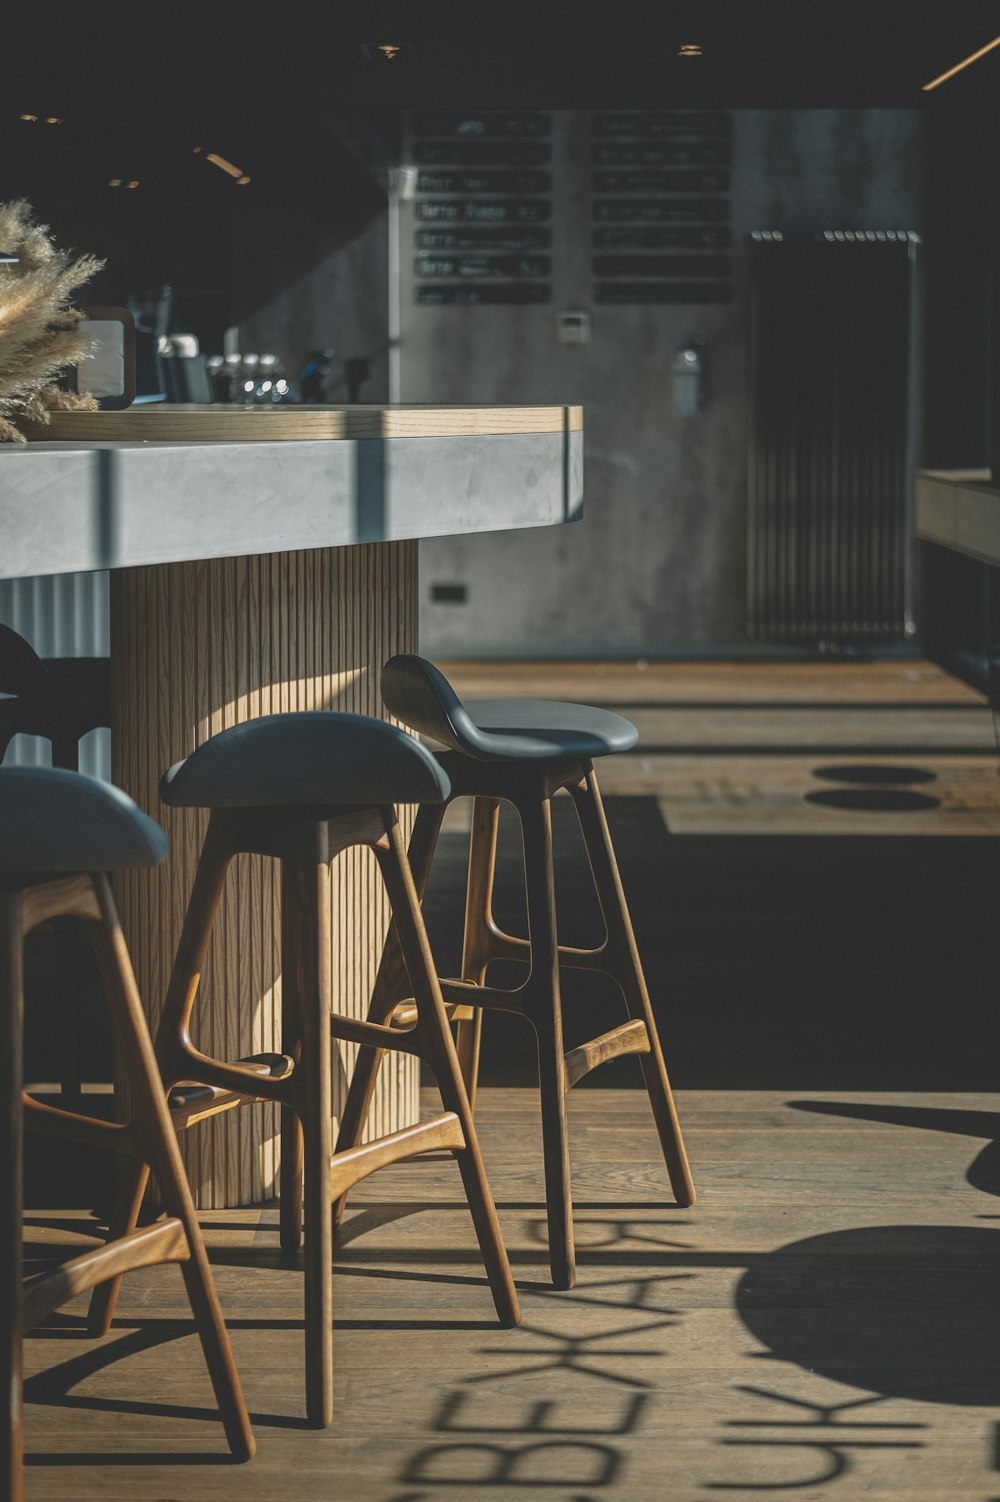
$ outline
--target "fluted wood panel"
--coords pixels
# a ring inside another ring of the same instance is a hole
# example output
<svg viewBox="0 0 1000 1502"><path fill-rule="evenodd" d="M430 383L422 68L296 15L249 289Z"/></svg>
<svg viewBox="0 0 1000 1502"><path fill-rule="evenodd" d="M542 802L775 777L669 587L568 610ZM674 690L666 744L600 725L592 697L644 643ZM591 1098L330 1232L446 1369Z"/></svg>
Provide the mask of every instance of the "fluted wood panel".
<svg viewBox="0 0 1000 1502"><path fill-rule="evenodd" d="M126 873L117 887L122 916L150 1019L159 1015L207 820L201 811L173 810L160 803L157 786L163 770L217 732L242 721L269 713L326 708L382 715L378 678L380 665L394 653L416 648L416 544L403 542L216 560L115 571L110 582L113 683L113 778L168 830L171 855L158 871ZM209 1054L228 1059L280 1048L280 882L276 862L242 855L231 868L204 973L192 1030L196 1043ZM258 1200L275 1192L279 1158L276 1108L258 1103L203 1123L181 1137L197 1203L215 1209ZM335 861L331 889L333 948L331 959L334 1007L351 1015L363 1016L388 920L387 904L372 855L355 849ZM373 1134L396 1129L418 1120L416 1062L393 1054L384 1066L370 1124ZM356 1051L344 1044L334 1074L334 1111L339 1111Z"/></svg>

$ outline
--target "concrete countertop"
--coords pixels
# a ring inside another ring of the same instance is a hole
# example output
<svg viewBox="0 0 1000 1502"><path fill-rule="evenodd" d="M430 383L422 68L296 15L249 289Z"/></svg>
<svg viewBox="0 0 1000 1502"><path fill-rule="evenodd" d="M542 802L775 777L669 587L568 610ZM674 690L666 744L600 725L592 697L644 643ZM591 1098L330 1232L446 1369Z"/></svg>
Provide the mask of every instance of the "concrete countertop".
<svg viewBox="0 0 1000 1502"><path fill-rule="evenodd" d="M994 564L1000 564L1000 488L987 468L963 470L921 470L918 474L916 488L916 530L919 537Z"/></svg>
<svg viewBox="0 0 1000 1502"><path fill-rule="evenodd" d="M582 413L579 407L180 408L163 405L120 412L54 414L52 425L26 445L0 444L0 579L561 524L582 514Z"/></svg>

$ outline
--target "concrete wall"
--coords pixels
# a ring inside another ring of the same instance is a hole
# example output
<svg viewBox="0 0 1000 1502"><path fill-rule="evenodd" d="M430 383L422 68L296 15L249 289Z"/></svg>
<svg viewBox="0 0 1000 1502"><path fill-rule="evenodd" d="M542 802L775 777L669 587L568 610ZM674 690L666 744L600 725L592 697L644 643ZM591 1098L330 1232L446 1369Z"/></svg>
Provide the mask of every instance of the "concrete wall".
<svg viewBox="0 0 1000 1502"><path fill-rule="evenodd" d="M554 116L553 303L541 308L434 308L414 305L412 205L401 205L401 398L411 402L581 402L585 408L585 505L582 523L545 531L429 541L421 545L421 641L428 654L443 656L642 656L740 646L745 612L746 289L740 242L754 227L804 231L829 228L920 228L918 116L910 111L737 111L734 115L733 193L734 295L730 306L627 308L594 307L591 343L568 347L555 342L556 311L590 306L590 115L577 113ZM675 347L703 340L707 373L705 408L695 416L678 416L673 408L671 362ZM466 584L467 604L431 604L434 583Z"/></svg>
<svg viewBox="0 0 1000 1502"><path fill-rule="evenodd" d="M332 348L329 374L324 382L325 399L334 404L348 400L344 362L358 357L369 360L371 375L360 391L361 402L376 403L388 401L388 293L387 216L384 212L373 219L354 238L239 321L241 349L277 353L293 378L299 373L310 350Z"/></svg>

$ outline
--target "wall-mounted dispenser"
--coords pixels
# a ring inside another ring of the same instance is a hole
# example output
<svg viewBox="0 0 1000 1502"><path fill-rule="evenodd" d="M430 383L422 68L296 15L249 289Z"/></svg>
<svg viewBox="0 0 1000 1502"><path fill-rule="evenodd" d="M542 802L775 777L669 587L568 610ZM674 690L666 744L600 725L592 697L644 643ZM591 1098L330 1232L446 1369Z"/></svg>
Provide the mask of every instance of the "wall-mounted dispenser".
<svg viewBox="0 0 1000 1502"><path fill-rule="evenodd" d="M583 344L589 342L591 330L591 316L589 311L577 309L570 309L557 312L556 321L557 342L564 344Z"/></svg>
<svg viewBox="0 0 1000 1502"><path fill-rule="evenodd" d="M675 411L681 415L694 415L700 410L702 399L703 351L699 346L689 345L676 350L672 361Z"/></svg>

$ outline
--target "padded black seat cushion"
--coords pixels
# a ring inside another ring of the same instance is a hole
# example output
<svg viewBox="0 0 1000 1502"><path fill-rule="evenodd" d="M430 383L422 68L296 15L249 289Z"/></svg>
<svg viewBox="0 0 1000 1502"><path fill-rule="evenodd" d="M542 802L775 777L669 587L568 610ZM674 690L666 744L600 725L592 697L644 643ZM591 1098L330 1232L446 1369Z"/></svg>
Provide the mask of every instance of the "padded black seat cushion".
<svg viewBox="0 0 1000 1502"><path fill-rule="evenodd" d="M408 653L391 658L382 671L381 688L384 702L393 715L418 732L451 749L480 760L550 760L566 757L590 759L632 749L639 739L636 727L623 717L600 708L556 701L534 700L489 700L462 702L444 675L426 659Z"/></svg>
<svg viewBox="0 0 1000 1502"><path fill-rule="evenodd" d="M166 833L119 788L79 773L58 769L0 767L0 872L33 874L50 873L81 873L157 865L164 859L169 848Z"/></svg>
<svg viewBox="0 0 1000 1502"><path fill-rule="evenodd" d="M169 805L217 808L361 806L441 802L451 793L448 778L429 751L405 731L374 718L330 710L272 715L248 721L217 734L164 774L160 789L162 799Z"/></svg>

